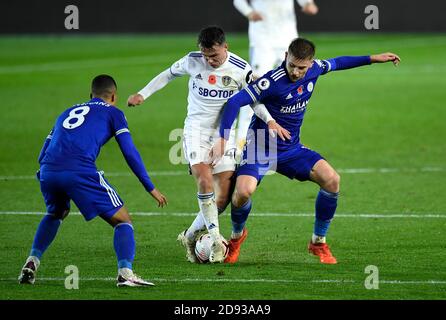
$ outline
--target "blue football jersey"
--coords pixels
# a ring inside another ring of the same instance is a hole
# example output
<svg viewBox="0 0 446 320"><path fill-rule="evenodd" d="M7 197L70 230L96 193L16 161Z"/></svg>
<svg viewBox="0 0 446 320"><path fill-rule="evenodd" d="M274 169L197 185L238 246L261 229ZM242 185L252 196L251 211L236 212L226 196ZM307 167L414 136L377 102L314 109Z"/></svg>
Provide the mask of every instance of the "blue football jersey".
<svg viewBox="0 0 446 320"><path fill-rule="evenodd" d="M95 98L85 103L75 105L63 112L58 118L54 127L49 136L51 139L43 157L40 161L41 166L48 170L68 170L75 171L96 170L95 161L99 154L101 147L112 137L125 132L129 132L127 122L123 112L117 108L105 102L99 98Z"/></svg>
<svg viewBox="0 0 446 320"><path fill-rule="evenodd" d="M291 133L291 139L284 141L278 138L277 145L277 150L282 151L289 150L291 146L296 146L300 141L300 130L307 107L319 76L325 74L330 71L330 62L327 60L315 60L313 64L308 70L305 77L293 83L289 78L285 66L285 62L279 67L267 73L246 88L245 89L251 98L252 102L260 102L264 104L271 115L279 124ZM252 119L250 127L256 134L258 129L269 129L266 123L254 115ZM266 146L269 141L265 141Z"/></svg>

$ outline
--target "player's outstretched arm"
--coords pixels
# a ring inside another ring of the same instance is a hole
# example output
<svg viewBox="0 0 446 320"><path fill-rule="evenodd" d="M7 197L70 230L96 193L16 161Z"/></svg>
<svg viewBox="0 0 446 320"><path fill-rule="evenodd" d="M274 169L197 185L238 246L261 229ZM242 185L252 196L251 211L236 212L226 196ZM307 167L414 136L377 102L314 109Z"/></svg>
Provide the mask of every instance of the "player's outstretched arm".
<svg viewBox="0 0 446 320"><path fill-rule="evenodd" d="M331 71L344 70L369 65L373 63L378 63L393 62L395 66L399 64L401 60L400 57L393 53L384 53L380 54L363 56L342 56L326 60L315 60L324 70L321 74L325 74Z"/></svg>
<svg viewBox="0 0 446 320"><path fill-rule="evenodd" d="M116 139L123 154L125 158L127 163L133 172L138 178L143 185L146 190L158 203L158 207L164 207L168 203L166 197L156 189L147 173L146 169L139 153L133 143L130 133L126 132L127 133L122 133L116 136Z"/></svg>
<svg viewBox="0 0 446 320"><path fill-rule="evenodd" d="M371 63L378 63L393 62L393 63L396 67L401 61L400 57L397 55L393 53L387 52L389 53L385 53L373 55L370 56Z"/></svg>
<svg viewBox="0 0 446 320"><path fill-rule="evenodd" d="M158 75L154 78L142 89L137 93L129 96L127 103L128 107L136 106L141 104L149 97L154 93L163 88L172 80L176 77L171 73L169 68Z"/></svg>

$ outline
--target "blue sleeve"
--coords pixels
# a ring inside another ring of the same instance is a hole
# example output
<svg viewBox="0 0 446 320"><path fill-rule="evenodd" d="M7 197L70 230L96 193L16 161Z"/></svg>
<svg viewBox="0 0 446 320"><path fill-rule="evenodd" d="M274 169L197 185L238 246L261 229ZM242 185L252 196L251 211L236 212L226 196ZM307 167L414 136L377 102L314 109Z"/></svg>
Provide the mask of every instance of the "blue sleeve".
<svg viewBox="0 0 446 320"><path fill-rule="evenodd" d="M316 61L322 70L321 74L325 74L331 71L344 70L362 66L371 64L371 60L370 56L343 56L325 60L318 60Z"/></svg>
<svg viewBox="0 0 446 320"><path fill-rule="evenodd" d="M273 81L269 75L265 75L249 85L244 89L229 99L225 105L220 125L220 137L224 138L225 140L229 140L230 129L239 111L242 106L249 105L260 101L273 93Z"/></svg>
<svg viewBox="0 0 446 320"><path fill-rule="evenodd" d="M124 114L122 111L115 107L111 107L113 108L111 113L112 125L112 127L115 135L116 133L123 129L127 129L128 128L128 124Z"/></svg>
<svg viewBox="0 0 446 320"><path fill-rule="evenodd" d="M55 128L53 128L47 137L40 152L38 160L39 164L42 161L45 155L45 154L50 142L51 142L52 136L54 129Z"/></svg>
<svg viewBox="0 0 446 320"><path fill-rule="evenodd" d="M140 155L135 146L131 137L130 133L128 131L116 134L116 139L125 158L129 166L133 172L138 178L143 185L147 192L151 192L155 187L147 173L146 169Z"/></svg>
<svg viewBox="0 0 446 320"><path fill-rule="evenodd" d="M234 121L236 118L241 107L255 102L252 97L247 91L248 87L235 95L229 99L224 106L224 108L220 124L220 136L226 140L228 140L230 135L230 130Z"/></svg>

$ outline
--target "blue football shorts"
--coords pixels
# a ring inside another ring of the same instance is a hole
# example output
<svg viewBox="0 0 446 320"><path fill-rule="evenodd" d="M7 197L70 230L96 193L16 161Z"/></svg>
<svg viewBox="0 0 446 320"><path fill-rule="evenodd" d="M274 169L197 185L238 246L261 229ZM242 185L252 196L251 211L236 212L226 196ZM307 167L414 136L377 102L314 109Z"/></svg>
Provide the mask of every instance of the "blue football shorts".
<svg viewBox="0 0 446 320"><path fill-rule="evenodd" d="M245 175L251 176L257 179L259 184L268 171L274 171L287 177L290 179L296 179L300 181L305 181L310 180L310 173L313 167L319 160L324 159L320 154L300 144L295 149L284 152L278 152L277 157L270 160L264 159L260 161L257 156L247 158L247 147L244 151L242 160L236 172L236 176ZM248 159L252 159L249 162Z"/></svg>
<svg viewBox="0 0 446 320"><path fill-rule="evenodd" d="M47 208L47 212L51 214L60 214L70 209L70 199L74 202L79 209L84 218L88 221L99 215L100 216L107 219L112 217L123 205L123 201L104 177L102 171L96 172L95 171L83 172L57 171L44 170L40 172L40 181L41 191Z"/></svg>

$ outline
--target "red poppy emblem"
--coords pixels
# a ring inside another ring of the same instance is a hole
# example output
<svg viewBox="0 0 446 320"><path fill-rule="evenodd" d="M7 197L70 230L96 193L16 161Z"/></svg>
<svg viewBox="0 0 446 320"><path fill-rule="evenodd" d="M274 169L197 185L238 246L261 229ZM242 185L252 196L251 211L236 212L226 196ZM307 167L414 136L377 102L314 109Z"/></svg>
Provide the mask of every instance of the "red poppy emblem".
<svg viewBox="0 0 446 320"><path fill-rule="evenodd" d="M302 95L303 91L303 86L302 85L298 87L297 92L299 95Z"/></svg>
<svg viewBox="0 0 446 320"><path fill-rule="evenodd" d="M214 85L216 82L216 76L214 75L209 75L209 76L208 80L209 84Z"/></svg>

